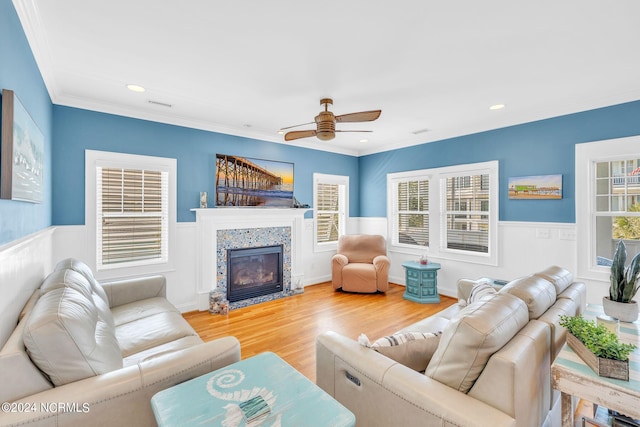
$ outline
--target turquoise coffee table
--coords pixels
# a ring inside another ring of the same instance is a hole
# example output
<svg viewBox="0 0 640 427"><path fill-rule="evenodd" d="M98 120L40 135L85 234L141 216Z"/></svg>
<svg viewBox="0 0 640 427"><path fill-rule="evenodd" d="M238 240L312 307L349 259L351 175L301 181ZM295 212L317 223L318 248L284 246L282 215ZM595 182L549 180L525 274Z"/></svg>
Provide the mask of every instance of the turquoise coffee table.
<svg viewBox="0 0 640 427"><path fill-rule="evenodd" d="M159 392L152 397L151 404L159 427L176 426L281 426L355 426L355 417L352 413L313 383L273 353L267 352L244 360ZM239 404L259 395L270 405L270 413L249 423L244 420Z"/></svg>

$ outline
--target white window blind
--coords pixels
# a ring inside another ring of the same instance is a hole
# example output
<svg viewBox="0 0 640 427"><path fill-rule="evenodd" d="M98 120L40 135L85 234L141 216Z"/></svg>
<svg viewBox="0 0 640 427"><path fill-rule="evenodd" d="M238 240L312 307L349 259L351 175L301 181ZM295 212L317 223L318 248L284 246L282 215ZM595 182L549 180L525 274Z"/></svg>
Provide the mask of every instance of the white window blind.
<svg viewBox="0 0 640 427"><path fill-rule="evenodd" d="M97 239L97 265L102 267L116 265L133 265L151 262L166 262L168 258L168 172L156 170L103 167L97 166L96 173L97 195L96 199Z"/></svg>
<svg viewBox="0 0 640 427"><path fill-rule="evenodd" d="M344 186L339 184L318 183L316 186L317 208L316 213L316 239L317 243L321 243L336 242L338 239L344 226L342 222L341 203L344 199Z"/></svg>
<svg viewBox="0 0 640 427"><path fill-rule="evenodd" d="M433 259L449 259L467 262L475 262L490 265L497 265L498 256L497 247L498 219L498 161L490 161L480 163L456 165L437 168L391 173L387 175L387 213L389 242L393 251L414 255L427 255Z"/></svg>
<svg viewBox="0 0 640 427"><path fill-rule="evenodd" d="M336 249L339 237L346 234L348 213L348 199L349 177L347 176L313 173L314 228L314 251L327 251Z"/></svg>
<svg viewBox="0 0 640 427"><path fill-rule="evenodd" d="M448 177L440 181L444 187L442 193L447 198L442 205L445 209L442 214L441 224L445 236L446 248L483 253L489 253L489 231L490 224L489 217L490 213L489 192L489 174L479 174L477 175L463 175Z"/></svg>
<svg viewBox="0 0 640 427"><path fill-rule="evenodd" d="M396 197L395 212L393 216L394 220L392 225L393 241L397 244L403 244L426 247L429 246L429 179L418 179L416 180L407 180L397 182L395 187L396 193Z"/></svg>

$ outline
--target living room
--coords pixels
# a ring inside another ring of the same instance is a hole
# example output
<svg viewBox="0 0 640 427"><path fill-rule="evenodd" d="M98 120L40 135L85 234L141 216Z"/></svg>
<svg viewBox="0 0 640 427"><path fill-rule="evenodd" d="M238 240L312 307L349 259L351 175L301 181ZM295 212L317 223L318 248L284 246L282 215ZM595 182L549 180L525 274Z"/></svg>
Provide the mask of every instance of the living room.
<svg viewBox="0 0 640 427"><path fill-rule="evenodd" d="M0 199L0 293L9 299L22 300L25 291L11 286L18 281L31 290L51 271L57 262L68 257L83 259L96 271L96 226L88 212L92 188L87 182L86 152L108 152L176 159L175 205L171 222L170 263L160 266L100 270L96 273L99 280L161 272L167 279L167 298L181 311L207 310L212 283L203 280L201 242L196 216L201 192L214 193L215 155L221 153L289 162L295 165L295 198L311 207L300 218L294 288L308 286L331 280L330 261L336 247L318 247L314 230L314 175L348 177L348 205L345 234L381 234L389 239L389 282L404 284L403 261L419 259L426 251L395 244L390 231L389 180L404 172L433 171L459 165L484 168L495 163L495 198L492 213L490 254L482 258L463 256L433 249L426 253L430 260L443 264L438 274L438 290L442 295L456 296L456 284L459 278L493 277L508 280L558 264L587 284L587 302L599 304L608 287L608 272L590 262L592 231L590 227L588 160L602 155L579 151L594 146L594 152L637 161L640 151L640 87L627 87L624 94L612 93L609 99L627 99L589 105L566 114L554 114L553 105L540 119L377 152L359 155L280 143L116 114L54 103L13 2L0 0L0 88L14 91L44 135L43 199L40 204ZM510 177L562 175L562 199L522 200L510 198L507 190ZM261 215L256 207L248 215Z"/></svg>

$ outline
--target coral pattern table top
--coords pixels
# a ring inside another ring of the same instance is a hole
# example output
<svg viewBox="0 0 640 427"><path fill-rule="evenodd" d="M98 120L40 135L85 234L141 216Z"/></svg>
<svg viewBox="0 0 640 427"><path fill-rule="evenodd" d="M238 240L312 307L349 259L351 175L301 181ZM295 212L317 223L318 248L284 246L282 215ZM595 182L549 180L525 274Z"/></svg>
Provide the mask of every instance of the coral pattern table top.
<svg viewBox="0 0 640 427"><path fill-rule="evenodd" d="M162 391L153 396L151 404L159 426L255 426L355 426L355 417L352 413L317 386L273 353L267 352L241 361ZM270 406L270 413L247 423L243 416L240 404L259 395Z"/></svg>

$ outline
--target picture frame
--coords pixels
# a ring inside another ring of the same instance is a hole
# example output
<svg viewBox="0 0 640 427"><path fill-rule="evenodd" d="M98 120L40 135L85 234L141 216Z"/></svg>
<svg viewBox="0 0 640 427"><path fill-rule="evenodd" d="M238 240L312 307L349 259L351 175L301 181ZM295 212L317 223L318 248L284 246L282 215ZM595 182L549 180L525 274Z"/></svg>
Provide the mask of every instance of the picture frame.
<svg viewBox="0 0 640 427"><path fill-rule="evenodd" d="M508 182L508 195L509 199L533 200L534 199L562 199L562 174L555 174L553 175L544 175L513 177L509 177Z"/></svg>
<svg viewBox="0 0 640 427"><path fill-rule="evenodd" d="M294 163L285 161L271 160L244 156L221 154L217 153L216 158L216 167L214 179L215 183L215 207L268 207L291 208L294 203Z"/></svg>
<svg viewBox="0 0 640 427"><path fill-rule="evenodd" d="M41 203L43 199L44 145L44 136L24 106L12 90L2 89L2 106L0 170L0 198L35 203Z"/></svg>

